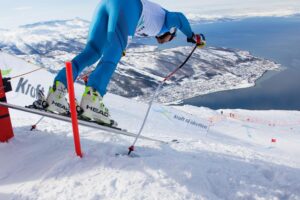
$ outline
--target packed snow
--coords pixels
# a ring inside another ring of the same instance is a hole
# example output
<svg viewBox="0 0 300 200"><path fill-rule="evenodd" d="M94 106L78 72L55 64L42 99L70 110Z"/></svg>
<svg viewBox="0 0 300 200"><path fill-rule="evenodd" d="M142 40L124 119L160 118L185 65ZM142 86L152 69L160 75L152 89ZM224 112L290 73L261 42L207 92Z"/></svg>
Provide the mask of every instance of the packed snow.
<svg viewBox="0 0 300 200"><path fill-rule="evenodd" d="M155 103L142 135L170 142L165 144L142 140L138 141L134 157L122 156L116 156L116 153L127 153L127 149L134 139L88 128L80 127L80 134L83 153L83 159L75 156L72 129L70 124L50 119L44 119L38 126L36 131L30 131L31 125L38 121L39 116L10 110L15 136L7 143L0 143L0 199L6 200L11 199L89 199L93 200L104 199L131 199L135 200L148 199L184 200L189 199L193 200L206 199L210 200L219 199L277 199L300 200L300 194L300 112L294 111L257 111L235 110L214 110L189 106L167 106ZM108 93L104 100L111 111L112 117L118 121L119 126L133 132L138 132L148 104ZM8 93L8 102L24 106L34 100L35 92L38 87L47 90L54 75L44 70L42 70L12 80L13 92ZM31 64L9 56L1 70L12 69L7 75L12 77L37 68ZM83 86L76 84L76 94L80 98Z"/></svg>
<svg viewBox="0 0 300 200"><path fill-rule="evenodd" d="M139 140L136 152L140 157L131 158L126 156L115 157L115 153L126 153L132 139L85 128L79 128L84 156L81 160L74 155L71 125L53 120L44 120L38 127L38 131L29 131L31 123L37 121L37 117L27 115L17 112L12 112L12 118L16 137L6 144L0 144L1 167L0 172L0 199L134 199L266 199L300 199L300 177L299 126L300 116L299 112L281 112L271 111L267 112L233 111L224 111L228 114L233 113L263 121L267 120L280 122L285 121L290 125L278 125L271 127L266 124L249 122L220 115L218 111L192 107L178 109L156 105L155 109L162 109L171 113L169 119L162 113L153 112L148 123L144 135L166 140L177 139L181 142L164 145ZM136 131L140 124L146 105L114 96L109 96L106 100L113 112L113 116L118 120L121 126ZM209 131L189 125L174 118L175 115L181 115L184 110L193 110L193 119L206 120L213 118L220 118L218 122L214 122ZM271 138L277 138L277 143L271 143Z"/></svg>

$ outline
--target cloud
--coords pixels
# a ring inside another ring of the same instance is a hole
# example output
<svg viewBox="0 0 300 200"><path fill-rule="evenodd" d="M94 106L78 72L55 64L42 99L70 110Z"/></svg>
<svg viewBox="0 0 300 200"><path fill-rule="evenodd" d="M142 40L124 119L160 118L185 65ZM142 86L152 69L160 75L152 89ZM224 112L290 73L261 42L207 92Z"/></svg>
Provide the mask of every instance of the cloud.
<svg viewBox="0 0 300 200"><path fill-rule="evenodd" d="M33 8L30 6L20 6L22 7L17 7L13 8L13 10L22 11L26 10L30 10Z"/></svg>

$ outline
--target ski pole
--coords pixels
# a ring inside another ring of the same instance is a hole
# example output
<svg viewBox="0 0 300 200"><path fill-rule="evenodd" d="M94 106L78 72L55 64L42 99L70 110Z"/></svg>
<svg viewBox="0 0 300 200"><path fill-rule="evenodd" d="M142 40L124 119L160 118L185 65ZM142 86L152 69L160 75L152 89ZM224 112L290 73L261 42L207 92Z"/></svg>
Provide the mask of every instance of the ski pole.
<svg viewBox="0 0 300 200"><path fill-rule="evenodd" d="M173 75L185 65L197 48L197 45L195 45L191 52L182 64L179 66L167 76L163 79L163 80L159 85L156 90L149 104L147 111L140 129L132 145L128 148L129 150L128 155L130 155L135 149L135 145L141 134L143 130L149 115L151 109L154 101L157 96L159 95L161 87L163 86L166 81L170 79Z"/></svg>
<svg viewBox="0 0 300 200"><path fill-rule="evenodd" d="M37 126L44 118L44 116L42 117L33 125L32 126L30 131L31 131L35 130Z"/></svg>

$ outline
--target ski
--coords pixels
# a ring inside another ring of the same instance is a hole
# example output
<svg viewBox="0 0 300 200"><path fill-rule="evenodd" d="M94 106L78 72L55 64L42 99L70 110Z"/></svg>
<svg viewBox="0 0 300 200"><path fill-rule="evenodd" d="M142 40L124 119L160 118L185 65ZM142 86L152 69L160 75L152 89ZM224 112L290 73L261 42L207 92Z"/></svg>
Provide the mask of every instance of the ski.
<svg viewBox="0 0 300 200"><path fill-rule="evenodd" d="M123 157L137 158L141 157L141 156L135 153L128 154L127 152L122 152L124 153L116 153L115 156L116 157L120 158Z"/></svg>
<svg viewBox="0 0 300 200"><path fill-rule="evenodd" d="M0 106L1 106L24 112L25 112L38 115L43 116L54 119L59 120L66 122L71 123L71 118L67 116L60 115L53 113L48 112L30 108L26 108L21 106L11 104L2 102L0 102ZM87 121L79 119L78 120L78 124L82 126L92 128L103 131L120 135L122 135L135 138L138 135L127 131L117 128L106 126L101 125L94 122ZM139 137L145 140L162 143L167 144L168 144L168 142L148 137L144 136Z"/></svg>
<svg viewBox="0 0 300 200"><path fill-rule="evenodd" d="M107 127L123 131L127 132L127 130L126 129L118 128L120 127L111 126L107 124L103 123L100 123L96 121L90 120L88 120L82 117L78 114L77 119L78 117L78 120L86 121L86 122L98 124L98 125ZM69 118L71 117L70 113L66 114L59 114L48 111L45 109L38 108L33 105L28 105L30 106L25 106L25 108L36 110L49 113L55 114L60 116L69 117Z"/></svg>

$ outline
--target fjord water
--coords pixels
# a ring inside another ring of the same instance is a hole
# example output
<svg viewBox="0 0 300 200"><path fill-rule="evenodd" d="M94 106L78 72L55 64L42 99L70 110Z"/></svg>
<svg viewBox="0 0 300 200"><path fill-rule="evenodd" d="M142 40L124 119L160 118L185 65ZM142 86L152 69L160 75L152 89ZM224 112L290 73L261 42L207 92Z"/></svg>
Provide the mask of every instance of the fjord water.
<svg viewBox="0 0 300 200"><path fill-rule="evenodd" d="M234 109L238 108L247 109L270 109L293 110L300 110L300 16L294 16L292 17L272 17L252 18L233 21L219 22L200 24L194 27L196 31L204 33L206 35L209 46L223 47L240 49L250 51L253 55L274 61L283 65L286 69L280 72L269 72L256 82L256 86L251 88L242 89L219 92L192 98L193 99L184 100L183 104L188 104L209 107L215 109L219 109L230 108Z"/></svg>

